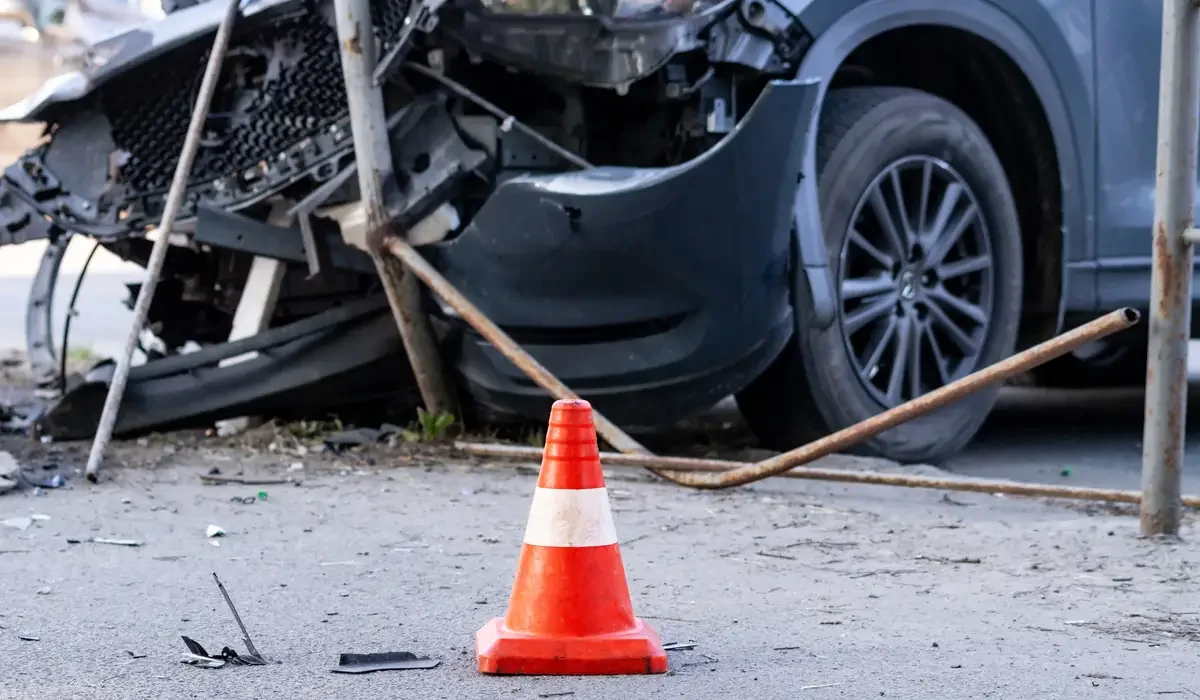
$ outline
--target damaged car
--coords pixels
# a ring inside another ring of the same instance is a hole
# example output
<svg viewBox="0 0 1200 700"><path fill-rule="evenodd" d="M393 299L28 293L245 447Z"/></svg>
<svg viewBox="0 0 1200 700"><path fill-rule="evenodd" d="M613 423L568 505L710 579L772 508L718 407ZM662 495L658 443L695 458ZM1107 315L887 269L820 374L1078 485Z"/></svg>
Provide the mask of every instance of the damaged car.
<svg viewBox="0 0 1200 700"><path fill-rule="evenodd" d="M389 216L438 270L543 365L620 425L662 426L707 409L731 394L765 446L787 448L850 425L990 364L1112 304L1138 302L1097 296L1093 209L1095 95L1085 90L1101 53L1074 51L1080 32L1104 31L1090 14L1127 12L1075 0L377 0L371 3L396 180L387 186ZM50 240L28 309L28 354L42 387L65 389L42 420L51 435L86 438L93 430L113 366L99 365L80 384L66 385L49 312L62 251L71 239L85 238L126 260L145 265L154 236L171 235L165 270L150 309L148 362L133 368L115 434L123 435L232 417L416 401L416 390L370 256L352 244L365 227L331 1L247 0L242 7L174 231L155 232L224 2L173 3L165 17L97 43L81 69L58 76L0 114L0 122L42 122L47 138L6 169L0 185L0 245ZM441 349L472 414L543 420L550 398L434 295L426 294ZM902 461L936 461L962 448L978 430L998 396L993 389L871 439L862 450Z"/></svg>

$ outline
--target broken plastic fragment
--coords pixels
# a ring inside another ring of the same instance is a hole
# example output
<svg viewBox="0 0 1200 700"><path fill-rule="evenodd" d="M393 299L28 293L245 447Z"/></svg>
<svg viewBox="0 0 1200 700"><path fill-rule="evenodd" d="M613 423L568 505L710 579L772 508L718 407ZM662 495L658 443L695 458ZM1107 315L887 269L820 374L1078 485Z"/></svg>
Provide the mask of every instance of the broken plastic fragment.
<svg viewBox="0 0 1200 700"><path fill-rule="evenodd" d="M181 636L189 652L183 655L181 662L205 668L219 668L227 664L234 665L264 665L265 661L258 657L249 655L245 656L240 655L234 650L226 645L218 655L212 655L207 652L204 647L194 640L186 636Z"/></svg>
<svg viewBox="0 0 1200 700"><path fill-rule="evenodd" d="M347 653L340 654L338 666L330 669L333 673L360 674L388 670L399 670L432 669L440 664L440 660L431 659L427 657L421 657L411 652L385 652L361 654Z"/></svg>
<svg viewBox="0 0 1200 700"><path fill-rule="evenodd" d="M7 519L1 522L4 526L24 531L32 524L33 520L31 517L20 516Z"/></svg>
<svg viewBox="0 0 1200 700"><path fill-rule="evenodd" d="M210 524L206 530L206 537L210 538L221 537L226 534L224 530L220 527L216 525Z"/></svg>

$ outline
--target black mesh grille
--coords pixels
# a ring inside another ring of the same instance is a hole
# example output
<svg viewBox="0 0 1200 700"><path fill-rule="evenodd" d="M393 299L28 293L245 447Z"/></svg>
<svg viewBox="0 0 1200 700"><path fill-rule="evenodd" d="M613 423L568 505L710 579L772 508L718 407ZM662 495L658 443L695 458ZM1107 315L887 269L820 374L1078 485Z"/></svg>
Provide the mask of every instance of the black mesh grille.
<svg viewBox="0 0 1200 700"><path fill-rule="evenodd" d="M209 118L210 132L219 138L207 140L198 152L190 180L192 184L210 182L250 168L345 118L347 111L336 31L313 6L303 16L291 17L233 38L227 68L235 64L238 51L261 54L263 46L280 49L291 58L278 63L281 72L241 114L247 115L233 121L216 113ZM165 194L173 175L211 44L211 36L173 52L107 84L100 99L113 129L114 143L130 155L121 168L121 178L135 196ZM372 6L377 32L384 40L385 51L399 33L405 14L405 0L375 0Z"/></svg>

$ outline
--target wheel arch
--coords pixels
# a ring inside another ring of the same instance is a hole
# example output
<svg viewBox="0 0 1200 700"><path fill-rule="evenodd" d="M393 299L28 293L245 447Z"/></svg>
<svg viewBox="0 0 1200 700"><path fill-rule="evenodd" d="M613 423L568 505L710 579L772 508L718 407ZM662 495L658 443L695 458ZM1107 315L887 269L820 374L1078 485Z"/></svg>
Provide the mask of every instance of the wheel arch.
<svg viewBox="0 0 1200 700"><path fill-rule="evenodd" d="M816 142L820 116L826 95L843 63L860 47L875 38L895 30L924 26L943 27L971 34L990 44L1021 71L1044 114L1054 146L1059 182L1061 217L1057 299L1052 300L1054 312L1048 326L1025 335L1029 344L1061 329L1065 307L1068 263L1091 256L1094 171L1092 164L1093 124L1089 86L1065 38L1054 29L1052 39L1039 43L1016 19L984 0L957 0L950 5L934 0L867 0L846 11L845 0L800 0L794 10L818 37L799 66L797 79L818 81L821 90L808 132L802 172L815 175L801 180L796 210L805 213L799 222L802 236L822 235L816 174ZM1051 23L1049 15L1038 3L1028 2L1029 11L1041 13L1040 21ZM1056 74L1047 55L1061 68Z"/></svg>

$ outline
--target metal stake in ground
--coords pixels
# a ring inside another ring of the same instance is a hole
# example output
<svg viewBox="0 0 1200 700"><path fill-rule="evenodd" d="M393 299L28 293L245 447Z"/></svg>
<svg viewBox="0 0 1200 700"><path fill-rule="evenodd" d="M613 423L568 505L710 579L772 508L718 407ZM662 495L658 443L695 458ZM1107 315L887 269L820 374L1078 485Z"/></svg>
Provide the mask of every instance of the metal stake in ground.
<svg viewBox="0 0 1200 700"><path fill-rule="evenodd" d="M378 60L369 0L333 0L357 166L361 200L365 210L368 231L387 225L389 218L385 204L384 187L393 179L393 167L382 90L374 86L372 78ZM446 384L432 328L420 305L421 291L419 281L394 258L385 258L376 251L368 249L382 282L424 403L428 412L457 414L456 403ZM347 241L364 249L368 248L363 241Z"/></svg>
<svg viewBox="0 0 1200 700"><path fill-rule="evenodd" d="M1143 451L1141 526L1142 535L1178 534L1181 516L1181 473L1185 443L1188 348L1192 297L1193 243L1200 239L1200 234L1192 227L1197 169L1198 113L1200 109L1200 73L1197 69L1200 13L1194 0L1164 0L1163 13L1152 277Z"/></svg>
<svg viewBox="0 0 1200 700"><path fill-rule="evenodd" d="M239 8L240 0L228 0L228 8L215 37L167 198L147 266L147 274L135 304L133 321L122 352L118 358L86 466L86 479L96 483L106 447L111 439L128 378L133 353L147 316L165 260L172 228L184 197L188 180Z"/></svg>

